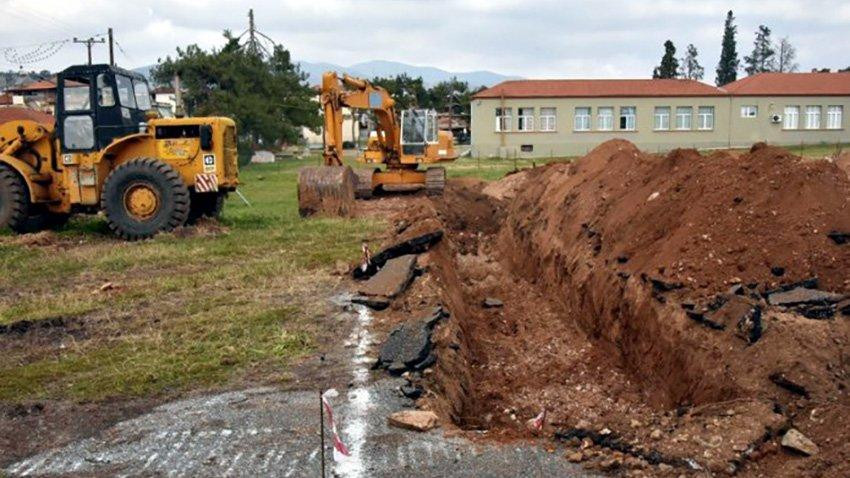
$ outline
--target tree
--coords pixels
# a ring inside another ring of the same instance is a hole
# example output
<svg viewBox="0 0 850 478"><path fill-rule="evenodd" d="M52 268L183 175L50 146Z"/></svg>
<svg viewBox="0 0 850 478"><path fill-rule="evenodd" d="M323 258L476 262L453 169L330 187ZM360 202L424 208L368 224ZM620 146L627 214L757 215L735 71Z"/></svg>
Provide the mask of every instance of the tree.
<svg viewBox="0 0 850 478"><path fill-rule="evenodd" d="M677 75L679 64L675 56L676 48L671 40L667 40L664 44L665 52L661 60L661 64L653 70L653 78L675 78Z"/></svg>
<svg viewBox="0 0 850 478"><path fill-rule="evenodd" d="M745 69L748 75L752 75L764 72L776 71L776 64L775 51L773 48L770 37L771 29L764 25L760 25L757 30L754 42L754 47L751 55L743 57L747 65Z"/></svg>
<svg viewBox="0 0 850 478"><path fill-rule="evenodd" d="M682 58L680 66L679 76L683 78L695 80L702 80L704 76L704 69L697 60L698 52L696 48L693 44L689 44L686 49L686 55Z"/></svg>
<svg viewBox="0 0 850 478"><path fill-rule="evenodd" d="M425 89L422 77L413 78L405 73L393 77L384 78L382 77L377 77L372 80L372 83L385 89L395 101L397 109L407 109L413 107L426 106L428 99L427 90Z"/></svg>
<svg viewBox="0 0 850 478"><path fill-rule="evenodd" d="M459 106L464 113L468 113L472 93L467 82L459 80L455 77L448 80L439 82L428 89L428 102L426 106L434 109L438 111L446 111L450 107L455 106Z"/></svg>
<svg viewBox="0 0 850 478"><path fill-rule="evenodd" d="M778 52L777 63L777 71L782 72L793 72L797 71L799 65L794 61L796 56L796 50L790 43L787 37L783 37L775 48Z"/></svg>
<svg viewBox="0 0 850 478"><path fill-rule="evenodd" d="M729 10L726 17L722 42L722 49L720 59L716 71L716 86L722 86L735 81L737 78L737 71L739 67L739 63L736 40L737 26L733 24L735 19L732 11Z"/></svg>
<svg viewBox="0 0 850 478"><path fill-rule="evenodd" d="M220 49L205 51L193 44L184 49L178 48L176 58L168 57L153 70L154 79L161 83L169 83L174 76L179 74L187 113L200 116L217 115L232 117L236 122L243 148L252 149L258 145L273 145L277 143L298 143L301 139L301 126L317 130L321 124L315 92L307 83L306 76L291 60L289 51L277 44L269 55L248 51L229 32L224 31L225 45Z"/></svg>

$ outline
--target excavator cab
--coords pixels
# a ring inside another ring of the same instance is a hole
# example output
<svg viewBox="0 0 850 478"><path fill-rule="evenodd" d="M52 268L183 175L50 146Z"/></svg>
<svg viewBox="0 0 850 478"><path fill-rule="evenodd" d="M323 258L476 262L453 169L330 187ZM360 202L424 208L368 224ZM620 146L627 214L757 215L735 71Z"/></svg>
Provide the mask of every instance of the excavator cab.
<svg viewBox="0 0 850 478"><path fill-rule="evenodd" d="M401 142L403 155L414 155L423 156L426 150L426 146L430 144L435 144L438 142L437 129L437 114L435 110L421 109L409 109L401 112Z"/></svg>

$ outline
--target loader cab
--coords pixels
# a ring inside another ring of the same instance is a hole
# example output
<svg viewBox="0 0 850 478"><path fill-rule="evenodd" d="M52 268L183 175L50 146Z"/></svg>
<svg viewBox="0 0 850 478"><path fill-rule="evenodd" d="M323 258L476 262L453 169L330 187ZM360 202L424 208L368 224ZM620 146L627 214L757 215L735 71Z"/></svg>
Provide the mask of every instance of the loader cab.
<svg viewBox="0 0 850 478"><path fill-rule="evenodd" d="M114 139L140 132L147 120L146 112L152 108L150 92L146 79L141 75L109 64L72 66L59 74L57 78L56 129L63 153L82 153L100 150L109 145Z"/></svg>
<svg viewBox="0 0 850 478"><path fill-rule="evenodd" d="M401 112L401 137L402 153L406 155L412 155L421 156L425 154L425 149L428 144L433 144L438 143L437 115L435 110L421 109L409 109Z"/></svg>

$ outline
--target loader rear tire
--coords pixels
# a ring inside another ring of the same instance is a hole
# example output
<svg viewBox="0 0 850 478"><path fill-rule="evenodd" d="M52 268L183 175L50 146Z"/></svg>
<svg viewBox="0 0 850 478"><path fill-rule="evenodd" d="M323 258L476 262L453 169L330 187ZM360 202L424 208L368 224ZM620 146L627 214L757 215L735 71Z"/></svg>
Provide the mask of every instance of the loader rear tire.
<svg viewBox="0 0 850 478"><path fill-rule="evenodd" d="M191 192L190 197L190 210L187 224L194 224L203 217L215 219L219 219L221 215L227 195L227 192L211 193L199 193Z"/></svg>
<svg viewBox="0 0 850 478"><path fill-rule="evenodd" d="M0 228L8 227L15 232L20 233L32 232L32 225L29 219L32 207L26 185L20 176L13 170L4 164L0 164Z"/></svg>
<svg viewBox="0 0 850 478"><path fill-rule="evenodd" d="M190 193L182 178L169 164L150 158L141 158L129 161L121 165L111 172L105 182L101 202L101 206L105 213L110 228L119 236L128 240L137 240L151 237L160 232L167 232L184 225L189 217L190 207Z"/></svg>

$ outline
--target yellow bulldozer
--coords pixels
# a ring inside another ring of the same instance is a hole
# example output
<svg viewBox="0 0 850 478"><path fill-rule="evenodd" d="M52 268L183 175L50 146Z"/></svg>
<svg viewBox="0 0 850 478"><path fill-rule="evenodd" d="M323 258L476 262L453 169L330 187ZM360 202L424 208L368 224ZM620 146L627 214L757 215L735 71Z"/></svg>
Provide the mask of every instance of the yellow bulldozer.
<svg viewBox="0 0 850 478"><path fill-rule="evenodd" d="M238 171L235 122L225 117L163 118L153 112L148 84L142 75L110 65L73 65L57 75L55 124L43 124L26 120L6 122L0 126L0 229L7 226L20 233L37 231L64 223L72 213L104 213L109 226L118 236L130 240L148 238L162 231L168 231L204 216L218 216L227 194L238 186Z"/></svg>
<svg viewBox="0 0 850 478"><path fill-rule="evenodd" d="M386 90L365 80L346 75L340 76L334 72L327 72L323 75L320 101L324 117L324 134L323 167L301 169L299 176L299 204L302 214L317 209L312 203L324 196L343 198L347 193L346 178L354 177L354 193L357 198L369 199L375 191L423 189L429 194L442 194L446 179L445 168L429 165L457 159L452 132L438 130L436 111L426 109L407 109L397 114L394 101ZM376 128L369 137L366 148L356 160L376 167L355 169L352 176L343 164L343 108L372 111L376 120Z"/></svg>

